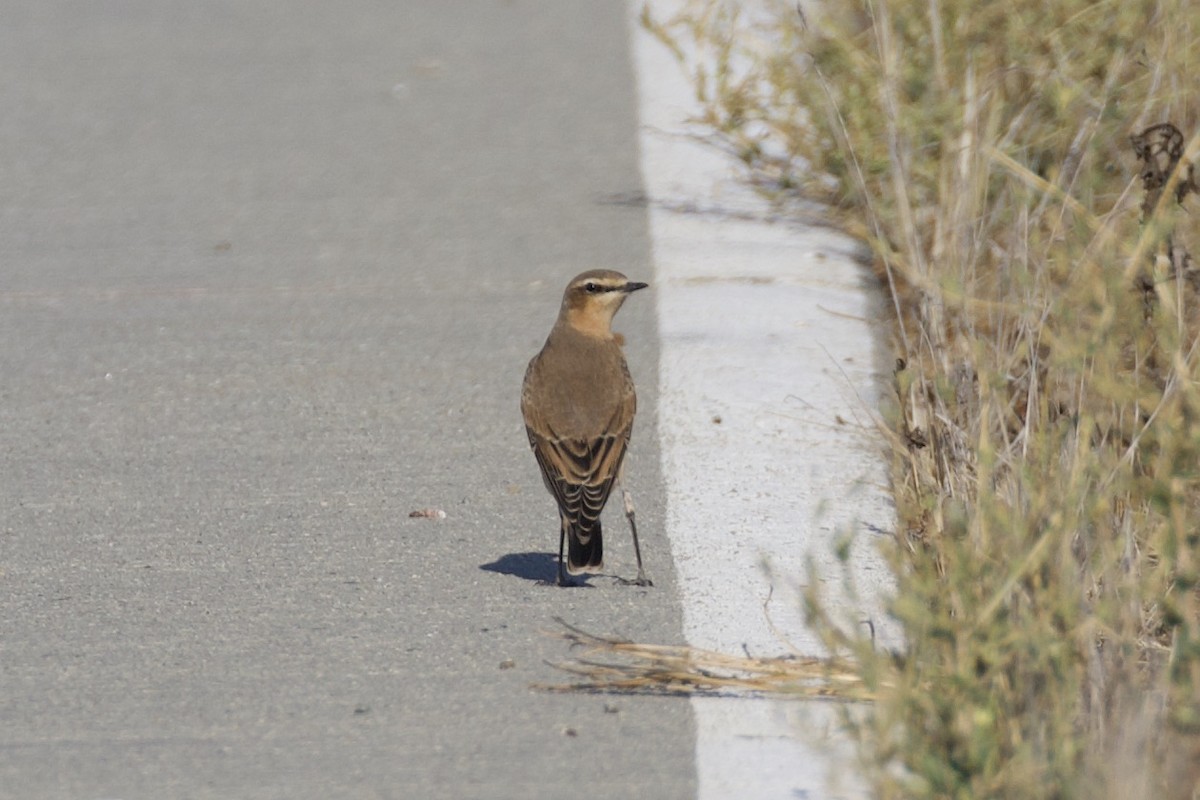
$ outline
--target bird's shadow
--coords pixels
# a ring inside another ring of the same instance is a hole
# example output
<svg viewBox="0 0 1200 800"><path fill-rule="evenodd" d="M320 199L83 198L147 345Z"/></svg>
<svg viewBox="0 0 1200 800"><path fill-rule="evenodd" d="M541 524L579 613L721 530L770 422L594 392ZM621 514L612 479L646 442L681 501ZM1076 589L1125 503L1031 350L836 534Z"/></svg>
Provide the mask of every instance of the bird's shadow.
<svg viewBox="0 0 1200 800"><path fill-rule="evenodd" d="M537 552L525 552L523 553L511 553L503 555L494 561L480 565L481 570L489 571L519 577L543 585L557 585L557 557L555 553ZM574 585L587 585L581 582L588 576L573 576Z"/></svg>

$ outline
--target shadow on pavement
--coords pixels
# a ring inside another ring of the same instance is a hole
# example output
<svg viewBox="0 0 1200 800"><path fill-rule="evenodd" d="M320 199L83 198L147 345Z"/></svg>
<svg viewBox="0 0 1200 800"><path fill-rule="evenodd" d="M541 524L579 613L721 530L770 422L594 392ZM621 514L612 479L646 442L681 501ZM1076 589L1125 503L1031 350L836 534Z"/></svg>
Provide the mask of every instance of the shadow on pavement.
<svg viewBox="0 0 1200 800"><path fill-rule="evenodd" d="M553 583L557 577L557 557L554 553L536 552L526 552L524 553L511 553L502 556L493 562L480 565L480 569L514 576L541 583Z"/></svg>

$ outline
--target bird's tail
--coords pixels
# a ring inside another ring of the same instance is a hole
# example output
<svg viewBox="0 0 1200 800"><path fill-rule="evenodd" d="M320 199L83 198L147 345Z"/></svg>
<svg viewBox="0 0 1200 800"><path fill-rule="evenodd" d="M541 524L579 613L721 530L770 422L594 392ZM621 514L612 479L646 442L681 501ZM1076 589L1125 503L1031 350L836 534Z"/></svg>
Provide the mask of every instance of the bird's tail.
<svg viewBox="0 0 1200 800"><path fill-rule="evenodd" d="M603 551L601 522L597 520L585 529L581 524L573 524L569 527L568 536L567 570L569 574L575 575L583 573L598 572L603 568Z"/></svg>

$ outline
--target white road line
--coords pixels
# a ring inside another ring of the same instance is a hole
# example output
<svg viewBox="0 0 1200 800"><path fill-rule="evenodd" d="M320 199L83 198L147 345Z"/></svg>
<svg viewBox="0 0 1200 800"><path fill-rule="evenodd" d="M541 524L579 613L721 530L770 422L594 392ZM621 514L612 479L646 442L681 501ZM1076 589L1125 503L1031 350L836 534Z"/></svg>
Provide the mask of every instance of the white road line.
<svg viewBox="0 0 1200 800"><path fill-rule="evenodd" d="M764 203L739 182L736 165L718 151L695 141L686 120L697 113L693 91L671 53L637 24L642 0L631 0L633 51L639 85L641 165L648 198L661 343L659 425L668 498L667 528L680 580L686 638L694 647L757 655L822 652L818 640L805 625L799 594L811 558L830 602L851 625L871 617L886 641L894 641L879 600L890 585L888 569L876 549L877 535L894 525L881 442L871 427L888 371L880 295L869 272L850 257L855 245L830 231L748 219L765 215ZM864 796L848 742L837 734L834 710L824 704L711 698L693 700L698 729L697 766L700 798L824 798ZM655 0L650 9L663 20L682 8L684 0ZM849 566L844 569L835 556L836 542L853 533ZM844 589L847 576L857 591L857 600Z"/></svg>

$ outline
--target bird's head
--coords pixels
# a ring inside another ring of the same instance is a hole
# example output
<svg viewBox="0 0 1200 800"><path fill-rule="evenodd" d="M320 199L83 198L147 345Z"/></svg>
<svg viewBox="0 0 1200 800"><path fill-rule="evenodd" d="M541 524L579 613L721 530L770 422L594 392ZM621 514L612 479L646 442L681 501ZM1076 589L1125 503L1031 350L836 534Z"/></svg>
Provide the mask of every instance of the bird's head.
<svg viewBox="0 0 1200 800"><path fill-rule="evenodd" d="M612 338L611 325L614 316L630 293L648 287L646 283L630 281L624 274L611 270L592 270L580 274L571 281L564 292L561 314L567 323L581 332L602 338Z"/></svg>

